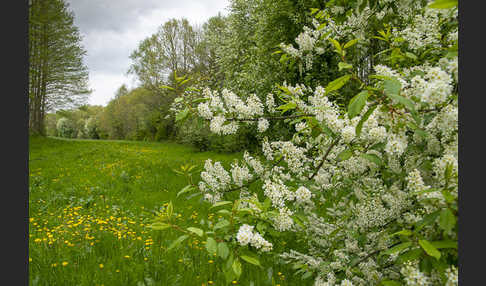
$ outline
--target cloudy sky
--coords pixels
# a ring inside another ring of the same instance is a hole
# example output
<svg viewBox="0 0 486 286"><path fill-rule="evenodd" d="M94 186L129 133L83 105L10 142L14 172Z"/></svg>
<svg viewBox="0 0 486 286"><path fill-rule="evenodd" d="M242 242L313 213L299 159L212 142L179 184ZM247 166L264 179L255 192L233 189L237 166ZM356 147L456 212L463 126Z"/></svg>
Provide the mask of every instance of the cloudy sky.
<svg viewBox="0 0 486 286"><path fill-rule="evenodd" d="M219 11L224 15L228 14L227 8L230 0L86 0L67 0L71 9L75 15L75 25L79 28L83 38L83 44L88 53L85 59L89 69L89 76L90 88L94 90L89 99L89 104L96 105L106 105L114 96L117 89L124 83L130 88L135 87L137 83L135 77L126 73L130 65L129 55L138 45L140 41L156 32L157 28L170 18L187 18L191 24L202 25L209 17L217 15Z"/></svg>

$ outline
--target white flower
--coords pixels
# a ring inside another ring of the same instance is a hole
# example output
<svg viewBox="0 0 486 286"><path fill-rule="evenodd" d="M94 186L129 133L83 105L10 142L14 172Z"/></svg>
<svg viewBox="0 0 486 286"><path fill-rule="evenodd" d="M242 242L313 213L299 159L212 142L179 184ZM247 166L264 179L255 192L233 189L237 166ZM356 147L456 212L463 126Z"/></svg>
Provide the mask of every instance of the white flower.
<svg viewBox="0 0 486 286"><path fill-rule="evenodd" d="M294 213L287 208L288 207L284 207L279 209L279 215L274 218L274 222L275 228L279 231L285 231L290 230L293 224L293 220L290 216Z"/></svg>
<svg viewBox="0 0 486 286"><path fill-rule="evenodd" d="M268 112L273 113L275 110L275 103L274 99L273 94L269 93L266 97L266 103Z"/></svg>
<svg viewBox="0 0 486 286"><path fill-rule="evenodd" d="M406 263L404 267L402 267L400 271L403 276L405 281L408 286L425 285L430 285L429 278L426 276L421 272L419 270L416 266L409 262L410 263Z"/></svg>
<svg viewBox="0 0 486 286"><path fill-rule="evenodd" d="M250 244L252 246L265 252L271 251L273 247L272 243L271 243L266 240L257 232L253 232L254 226L251 226L247 224L243 224L239 229L236 236L238 242L243 246Z"/></svg>
<svg viewBox="0 0 486 286"><path fill-rule="evenodd" d="M249 172L248 168L245 166L243 166L241 167L236 164L232 164L231 173L232 173L232 177L234 182L237 186L242 187L245 181L251 180L252 176Z"/></svg>
<svg viewBox="0 0 486 286"><path fill-rule="evenodd" d="M368 134L372 142L382 142L386 139L387 135L386 129L382 126L376 126L378 127L374 127L369 130Z"/></svg>
<svg viewBox="0 0 486 286"><path fill-rule="evenodd" d="M457 286L458 284L458 269L454 266L449 267L451 268L446 269L446 273L447 281L445 285L446 286Z"/></svg>
<svg viewBox="0 0 486 286"><path fill-rule="evenodd" d="M211 111L209 107L209 103L205 102L204 103L200 103L197 108L200 116L206 119L210 119L213 117L213 113Z"/></svg>
<svg viewBox="0 0 486 286"><path fill-rule="evenodd" d="M302 186L298 188L295 193L295 197L296 201L300 203L307 202L311 199L312 194L306 187Z"/></svg>
<svg viewBox="0 0 486 286"><path fill-rule="evenodd" d="M225 117L221 115L218 115L213 118L210 123L210 131L214 133L221 133L222 127L225 121Z"/></svg>
<svg viewBox="0 0 486 286"><path fill-rule="evenodd" d="M344 279L343 281L342 279L340 286L353 286L353 283L350 281L346 279Z"/></svg>
<svg viewBox="0 0 486 286"><path fill-rule="evenodd" d="M264 118L260 118L258 121L258 127L257 125L258 131L259 132L261 133L267 130L269 126L269 124L268 120Z"/></svg>
<svg viewBox="0 0 486 286"><path fill-rule="evenodd" d="M347 126L343 128L342 131L341 136L342 134L342 140L346 143L350 143L355 137L356 136L355 131L355 127L351 126Z"/></svg>
<svg viewBox="0 0 486 286"><path fill-rule="evenodd" d="M253 236L252 229L253 231L253 226L247 225L248 224L243 224L239 229L237 233L236 237L239 243L243 246L247 245L250 243Z"/></svg>
<svg viewBox="0 0 486 286"><path fill-rule="evenodd" d="M252 246L265 252L269 251L272 249L273 245L264 239L258 232L254 232L250 242Z"/></svg>
<svg viewBox="0 0 486 286"><path fill-rule="evenodd" d="M412 192L417 192L425 190L429 188L429 186L425 186L425 185L419 171L415 168L413 171L408 174L407 179L408 183L407 188Z"/></svg>
<svg viewBox="0 0 486 286"><path fill-rule="evenodd" d="M298 132L302 132L305 128L306 130L307 126L306 122L300 122L295 125L295 130Z"/></svg>

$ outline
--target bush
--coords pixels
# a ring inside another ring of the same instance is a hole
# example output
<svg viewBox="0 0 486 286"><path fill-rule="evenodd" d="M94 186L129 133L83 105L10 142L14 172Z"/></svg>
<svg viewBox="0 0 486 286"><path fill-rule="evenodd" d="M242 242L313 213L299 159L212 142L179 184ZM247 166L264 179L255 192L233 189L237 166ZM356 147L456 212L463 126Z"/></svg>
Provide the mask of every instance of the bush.
<svg viewBox="0 0 486 286"><path fill-rule="evenodd" d="M75 138L77 134L76 135L76 130L74 125L72 121L65 117L63 117L58 120L56 127L57 129L58 136L66 138Z"/></svg>
<svg viewBox="0 0 486 286"><path fill-rule="evenodd" d="M222 217L218 222L204 229L188 228L183 239L191 232L199 236L205 236L208 253L220 255L222 273L229 282L243 274L242 267L251 264L260 266L259 256L267 255L290 264L303 279L313 277L315 286L330 285L457 285L458 275L457 228L458 206L458 129L457 8L439 10L425 7L426 2L388 1L347 1L339 6L330 0L325 10L312 9L314 27L305 29L296 39L297 46L281 44L283 57L292 58L306 72L315 58L335 56L340 71L328 82L312 85L283 83L276 94L284 103L276 107L271 93L265 102L255 95L239 96L227 89L221 92L205 89L201 100L191 108L209 122L209 130L216 135L234 136L245 124L265 135L272 121L281 120L293 133L290 140L270 140L264 137L261 148L262 159L245 152L242 161L232 163L229 171L219 162L206 161L199 183L186 186L182 192L198 189ZM299 245L291 249L285 247L291 237ZM175 117L186 117L189 109L184 108ZM262 185L261 190L249 191L257 183ZM179 229L170 223L162 228ZM351 92L353 96L349 101L345 98Z"/></svg>

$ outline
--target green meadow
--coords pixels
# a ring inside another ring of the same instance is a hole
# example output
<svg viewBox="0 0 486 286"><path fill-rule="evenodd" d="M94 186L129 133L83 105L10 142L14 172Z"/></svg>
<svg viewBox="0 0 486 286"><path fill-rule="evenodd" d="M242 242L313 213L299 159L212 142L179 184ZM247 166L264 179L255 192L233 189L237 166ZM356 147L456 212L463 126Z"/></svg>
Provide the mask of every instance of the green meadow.
<svg viewBox="0 0 486 286"><path fill-rule="evenodd" d="M220 217L209 209L209 203L203 202L200 195L186 194L177 197L177 193L188 184L188 178L180 175L181 166L194 166L192 180L196 183L205 160L209 158L229 166L233 159L242 157L242 153L222 154L211 152L200 152L190 147L168 142L159 143L148 142L96 140L73 140L39 137L31 137L29 143L29 277L30 285L208 285L227 285L216 260L221 258L209 255L204 246L205 239L195 236L185 240L181 247L168 250L168 246L181 235L174 230L155 231L148 227L159 213L172 201L179 226L192 226L217 222ZM281 264L272 264L269 258L262 257L263 270L251 265L245 265L241 281L231 281L235 285L296 285L311 281L302 281L300 277L292 278L290 268Z"/></svg>

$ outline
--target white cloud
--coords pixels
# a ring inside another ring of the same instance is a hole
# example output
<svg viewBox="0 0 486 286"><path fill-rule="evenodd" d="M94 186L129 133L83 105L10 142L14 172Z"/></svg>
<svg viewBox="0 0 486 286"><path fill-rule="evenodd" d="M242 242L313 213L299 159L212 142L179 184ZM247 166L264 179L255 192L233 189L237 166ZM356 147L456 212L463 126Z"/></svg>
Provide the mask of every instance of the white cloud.
<svg viewBox="0 0 486 286"><path fill-rule="evenodd" d="M229 4L229 0L179 0L175 1L149 0L138 1L132 0L67 0L70 4L70 9L75 13L75 25L78 26L83 37L83 44L88 53L85 59L89 69L89 86L94 90L89 99L89 104L106 105L113 98L116 91L122 84L126 84L129 88L136 87L134 76L126 75L130 63L129 54L138 47L139 42L156 32L157 28L171 18L187 18L191 24L202 25L209 17L217 15L220 11L223 15L227 15L226 8Z"/></svg>

